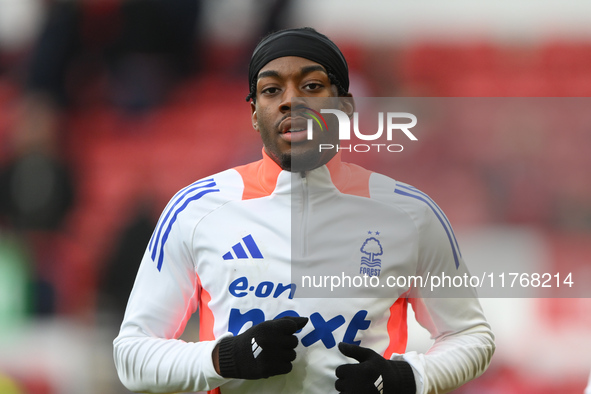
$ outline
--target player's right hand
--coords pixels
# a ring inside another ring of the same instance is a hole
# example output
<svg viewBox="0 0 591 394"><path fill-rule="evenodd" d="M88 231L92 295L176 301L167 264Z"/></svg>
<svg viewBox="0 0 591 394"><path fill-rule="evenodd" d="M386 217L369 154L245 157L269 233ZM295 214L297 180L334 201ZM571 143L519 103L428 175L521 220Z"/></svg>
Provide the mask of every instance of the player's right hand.
<svg viewBox="0 0 591 394"><path fill-rule="evenodd" d="M298 344L298 339L294 334L307 324L309 318L303 317L283 317L283 318L263 322L234 337L228 337L221 340L218 345L219 374L223 377L229 378L252 379L266 378L276 375L285 374L291 371L293 362L296 357L295 349Z"/></svg>

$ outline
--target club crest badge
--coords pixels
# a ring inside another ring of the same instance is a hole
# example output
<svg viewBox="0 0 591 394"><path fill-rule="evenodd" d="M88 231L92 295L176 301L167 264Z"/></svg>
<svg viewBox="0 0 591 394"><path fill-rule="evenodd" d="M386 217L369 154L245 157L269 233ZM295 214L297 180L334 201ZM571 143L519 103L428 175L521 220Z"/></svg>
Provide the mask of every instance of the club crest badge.
<svg viewBox="0 0 591 394"><path fill-rule="evenodd" d="M381 234L377 231L373 232L368 230L368 235L370 235L363 243L360 249L362 254L360 266L360 274L370 276L379 276L381 271L381 260L379 256L383 255L383 248L377 236Z"/></svg>

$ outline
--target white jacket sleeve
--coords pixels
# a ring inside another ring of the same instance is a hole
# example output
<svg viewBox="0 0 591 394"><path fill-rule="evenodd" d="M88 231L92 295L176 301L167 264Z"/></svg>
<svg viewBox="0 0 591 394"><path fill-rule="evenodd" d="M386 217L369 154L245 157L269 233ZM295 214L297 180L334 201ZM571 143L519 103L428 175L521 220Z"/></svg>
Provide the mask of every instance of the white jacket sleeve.
<svg viewBox="0 0 591 394"><path fill-rule="evenodd" d="M446 393L481 375L488 366L495 349L494 336L484 316L475 290L461 286L455 288L451 282L441 283L440 291L432 293L428 280L423 287L413 289L409 297L418 322L429 331L435 342L425 355L412 352L399 356L409 362L414 369L418 394ZM435 276L444 277L463 276L468 272L449 222L441 210L430 199L422 215L418 215L417 225L419 232L419 261L416 273L426 279Z"/></svg>
<svg viewBox="0 0 591 394"><path fill-rule="evenodd" d="M178 339L191 315L197 310L200 288L191 253L190 235L192 232L187 224L177 222L170 229L165 243L161 232L158 245L149 246L142 260L134 286L130 296L120 333L114 341L114 358L119 377L129 390L153 393L211 390L227 381L215 372L212 360L212 351L217 341L204 341L196 343L187 343ZM165 257L158 267L160 252ZM157 237L158 227L153 238Z"/></svg>
<svg viewBox="0 0 591 394"><path fill-rule="evenodd" d="M411 352L402 355L403 359L410 363L413 368L417 385L417 394L446 393L479 376L485 371L489 364L495 348L493 335L486 321L479 321L473 317L465 320L465 328L459 331L441 332L446 324L434 323L442 315L431 316L427 313L435 308L442 310L449 310L456 309L459 315L466 307L466 299L413 299L412 304L418 321L430 331L435 342L426 354Z"/></svg>

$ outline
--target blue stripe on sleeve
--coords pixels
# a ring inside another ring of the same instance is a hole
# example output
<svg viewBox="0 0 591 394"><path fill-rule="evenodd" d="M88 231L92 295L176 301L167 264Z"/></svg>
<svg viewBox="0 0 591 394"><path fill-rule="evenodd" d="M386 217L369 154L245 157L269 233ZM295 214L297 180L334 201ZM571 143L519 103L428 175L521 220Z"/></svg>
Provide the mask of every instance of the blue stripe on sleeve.
<svg viewBox="0 0 591 394"><path fill-rule="evenodd" d="M157 224L154 232L151 237L149 245L149 249L152 250L154 242L159 242L154 239L159 239L160 233L159 229L161 229L162 223L166 221L169 215L170 209L173 209L186 194L198 189L197 185L201 185L207 182L211 183L201 187L206 187L215 186L215 182L211 184L214 181L213 178L208 178L210 179L201 180L194 183L182 189L175 194L165 208ZM154 252L152 255L152 260L156 259Z"/></svg>
<svg viewBox="0 0 591 394"><path fill-rule="evenodd" d="M182 205L175 211L163 235L161 243L160 250L157 267L160 272L162 266L164 255L164 247L167 240L172 227L176 220L178 215L188 206L190 202L195 201L199 199L205 195L209 193L215 192L219 192L219 189L206 189L197 194L186 199ZM171 210L169 213L173 211Z"/></svg>
<svg viewBox="0 0 591 394"><path fill-rule="evenodd" d="M395 189L395 193L401 195L409 197L416 199L425 203L429 206L436 216L440 222L444 229L447 235L452 250L455 263L456 269L459 268L459 257L458 259L459 248L457 248L457 242L454 235L450 225L447 219L443 213L440 209L428 196L421 192L416 189L413 189L409 187L405 187L404 185L399 185L400 187L411 191L419 194L412 194L406 191L398 189L399 188Z"/></svg>
<svg viewBox="0 0 591 394"><path fill-rule="evenodd" d="M158 270L161 270L163 259L163 248L168 238L168 234L179 213L185 209L189 202L200 199L203 195L220 190L216 189L211 189L205 190L191 197L190 194L201 189L216 187L216 184L213 178L208 179L200 180L182 189L174 195L165 208L158 222L148 245L148 249L151 253L151 261L155 261L158 254ZM180 208L176 208L181 204Z"/></svg>
<svg viewBox="0 0 591 394"><path fill-rule="evenodd" d="M445 221L453 237L454 242L460 256L462 256L460 248L452 228L451 224L446 216L439 206L425 193L414 187L406 185L399 185L398 186L421 195L427 199L431 204L432 209L435 208L441 215Z"/></svg>

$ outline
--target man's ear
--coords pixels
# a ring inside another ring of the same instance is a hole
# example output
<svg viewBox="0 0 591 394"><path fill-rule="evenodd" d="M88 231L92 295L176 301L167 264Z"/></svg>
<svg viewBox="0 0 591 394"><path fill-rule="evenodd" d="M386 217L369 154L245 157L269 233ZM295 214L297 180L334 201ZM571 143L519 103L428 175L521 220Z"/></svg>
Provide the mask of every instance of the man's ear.
<svg viewBox="0 0 591 394"><path fill-rule="evenodd" d="M347 93L347 94L343 96L339 96L340 106L340 110L344 112L348 115L349 118L352 118L353 114L355 111L355 102L353 97L351 93Z"/></svg>
<svg viewBox="0 0 591 394"><path fill-rule="evenodd" d="M256 109L256 105L251 99L250 103L251 111L251 120L253 128L258 132L259 130L258 125L258 121Z"/></svg>

